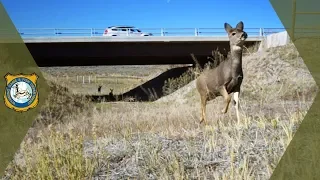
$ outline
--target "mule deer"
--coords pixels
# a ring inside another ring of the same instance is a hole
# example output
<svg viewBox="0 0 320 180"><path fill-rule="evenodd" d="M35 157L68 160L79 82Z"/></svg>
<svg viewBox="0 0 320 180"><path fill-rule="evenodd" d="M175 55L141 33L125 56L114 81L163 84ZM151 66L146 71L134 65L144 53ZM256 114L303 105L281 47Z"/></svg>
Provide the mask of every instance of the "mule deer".
<svg viewBox="0 0 320 180"><path fill-rule="evenodd" d="M98 90L99 93L101 93L101 89L102 87L103 86L99 85Z"/></svg>
<svg viewBox="0 0 320 180"><path fill-rule="evenodd" d="M208 70L204 70L199 76L196 81L196 87L200 95L201 101L201 116L200 123L205 122L207 125L206 112L206 106L207 102L212 100L219 96L223 96L225 102L225 106L221 113L225 114L228 110L229 105L231 100L230 94L233 93L234 101L238 123L240 122L239 111L239 95L241 86L243 79L242 61L242 57L243 45L248 36L244 30L244 25L241 20L234 28L227 23L224 24L224 27L228 35L231 53L229 58L223 61L216 67Z"/></svg>
<svg viewBox="0 0 320 180"><path fill-rule="evenodd" d="M109 97L110 102L111 101L115 101L115 98L113 93L113 89L110 88Z"/></svg>

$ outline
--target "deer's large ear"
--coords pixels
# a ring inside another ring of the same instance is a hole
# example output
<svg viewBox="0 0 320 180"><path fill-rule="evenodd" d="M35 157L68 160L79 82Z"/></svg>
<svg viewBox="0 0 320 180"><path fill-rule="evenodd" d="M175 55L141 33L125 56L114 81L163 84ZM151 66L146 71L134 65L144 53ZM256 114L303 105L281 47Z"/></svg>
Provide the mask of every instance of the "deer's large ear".
<svg viewBox="0 0 320 180"><path fill-rule="evenodd" d="M230 24L226 23L224 23L224 27L227 33L229 33L231 31L232 27Z"/></svg>
<svg viewBox="0 0 320 180"><path fill-rule="evenodd" d="M236 28L242 31L243 31L244 27L244 25L242 21L241 21L237 24Z"/></svg>

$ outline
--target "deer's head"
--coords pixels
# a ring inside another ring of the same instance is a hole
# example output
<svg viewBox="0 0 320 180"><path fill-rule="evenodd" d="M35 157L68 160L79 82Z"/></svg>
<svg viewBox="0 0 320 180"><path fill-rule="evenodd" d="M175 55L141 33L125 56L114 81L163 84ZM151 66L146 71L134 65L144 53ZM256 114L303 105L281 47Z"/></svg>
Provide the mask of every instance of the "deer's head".
<svg viewBox="0 0 320 180"><path fill-rule="evenodd" d="M236 26L234 29L230 24L226 23L225 22L224 27L228 35L231 47L233 48L235 46L241 47L244 43L248 36L246 32L242 30L244 29L244 24L241 20Z"/></svg>

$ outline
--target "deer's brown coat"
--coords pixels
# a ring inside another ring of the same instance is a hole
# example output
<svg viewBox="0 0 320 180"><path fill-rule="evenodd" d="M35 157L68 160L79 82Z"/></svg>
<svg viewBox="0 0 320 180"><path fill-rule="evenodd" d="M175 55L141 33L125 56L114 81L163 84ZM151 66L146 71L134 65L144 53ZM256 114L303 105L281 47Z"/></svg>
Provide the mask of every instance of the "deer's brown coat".
<svg viewBox="0 0 320 180"><path fill-rule="evenodd" d="M247 33L243 31L244 25L241 20L234 29L227 23L223 24L228 35L230 44L231 56L227 60L223 61L216 67L212 69L206 70L197 78L196 82L196 86L201 98L201 117L200 122L201 124L204 120L207 124L206 115L206 106L207 102L214 99L218 96L223 96L225 100L225 107L222 111L222 113L226 113L228 109L231 99L230 93L234 93L234 98L238 122L240 121L239 114L239 95L243 79L242 60L242 54L244 41L247 39Z"/></svg>

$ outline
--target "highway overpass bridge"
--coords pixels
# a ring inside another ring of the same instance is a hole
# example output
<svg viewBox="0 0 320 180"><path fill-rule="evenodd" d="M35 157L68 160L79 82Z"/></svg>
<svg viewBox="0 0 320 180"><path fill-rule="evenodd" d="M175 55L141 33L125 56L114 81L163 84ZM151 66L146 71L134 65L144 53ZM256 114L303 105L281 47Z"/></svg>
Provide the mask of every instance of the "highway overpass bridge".
<svg viewBox="0 0 320 180"><path fill-rule="evenodd" d="M78 66L101 65L130 65L163 64L190 64L194 63L190 54L193 53L201 63L206 62L208 56L210 56L213 50L219 49L221 53L226 55L229 50L229 42L227 38L207 37L141 37L137 38L107 37L100 37L94 38L91 37L87 38L29 38L24 40L31 54L39 66ZM249 46L261 40L259 37L249 37L245 45Z"/></svg>
<svg viewBox="0 0 320 180"><path fill-rule="evenodd" d="M104 65L135 65L168 64L193 64L194 62L190 54L193 53L201 63L207 62L207 57L211 55L212 51L218 49L222 54L226 55L229 51L229 41L223 28L214 28L215 32L205 34L197 28L190 33L169 33L161 30L160 36L153 32L154 36L149 36L145 37L139 36L131 36L107 37L98 34L91 29L89 33L75 33L75 31L58 31L55 28L53 34L49 33L26 33L19 30L22 37L31 54L39 66L81 66ZM245 45L248 47L262 40L266 34L265 31L271 34L279 31L262 30L261 28L254 28L246 30L248 33L248 38Z"/></svg>

